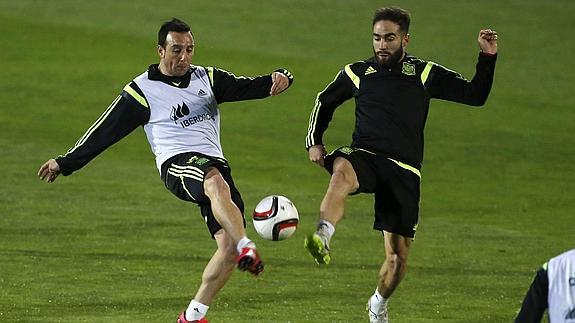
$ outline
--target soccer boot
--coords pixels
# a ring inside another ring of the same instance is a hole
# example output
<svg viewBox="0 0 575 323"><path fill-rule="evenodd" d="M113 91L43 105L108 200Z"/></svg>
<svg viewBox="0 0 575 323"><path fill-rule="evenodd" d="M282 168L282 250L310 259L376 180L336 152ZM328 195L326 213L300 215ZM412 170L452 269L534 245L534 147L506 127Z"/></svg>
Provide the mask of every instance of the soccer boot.
<svg viewBox="0 0 575 323"><path fill-rule="evenodd" d="M203 318L199 319L201 320L196 320L190 321L186 320L185 316L185 312L184 310L179 316L176 322L177 323L209 323L207 319Z"/></svg>
<svg viewBox="0 0 575 323"><path fill-rule="evenodd" d="M243 271L247 271L251 273L256 276L260 274L264 269L264 264L260 259L256 249L249 247L244 247L239 255L237 256L236 261L238 268Z"/></svg>
<svg viewBox="0 0 575 323"><path fill-rule="evenodd" d="M315 260L317 264L329 264L331 257L329 251L329 247L327 241L327 239L316 233L314 233L307 236L304 243L305 247Z"/></svg>
<svg viewBox="0 0 575 323"><path fill-rule="evenodd" d="M371 299L370 299L367 304L366 310L367 310L369 317L370 323L389 323L388 317L387 306L388 305L381 306L379 310L372 308L371 304Z"/></svg>

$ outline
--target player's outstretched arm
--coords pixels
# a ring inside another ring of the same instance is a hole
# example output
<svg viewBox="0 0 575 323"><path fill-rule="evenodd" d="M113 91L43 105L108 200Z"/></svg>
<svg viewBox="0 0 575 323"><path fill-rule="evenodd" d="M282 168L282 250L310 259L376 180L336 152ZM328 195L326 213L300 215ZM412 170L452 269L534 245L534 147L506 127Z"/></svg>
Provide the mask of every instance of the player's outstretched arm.
<svg viewBox="0 0 575 323"><path fill-rule="evenodd" d="M38 176L39 176L41 180L45 180L49 183L53 182L58 176L60 173L60 169L59 165L56 161L55 159L50 159L44 163L40 168L38 172Z"/></svg>
<svg viewBox="0 0 575 323"><path fill-rule="evenodd" d="M478 43L480 48L482 52L489 55L493 55L497 53L497 45L498 35L496 31L489 29L483 29L479 31L478 39Z"/></svg>
<svg viewBox="0 0 575 323"><path fill-rule="evenodd" d="M287 69L279 69L270 74L254 77L249 77L237 76L224 70L212 67L207 67L208 75L210 76L210 80L215 97L218 104L226 102L230 102L265 98L271 95L276 95L287 89L293 82L293 76Z"/></svg>
<svg viewBox="0 0 575 323"><path fill-rule="evenodd" d="M144 97L141 97L141 102L136 99L134 95L142 96L141 91L134 82L131 82L95 122L66 154L59 156L55 159L48 160L38 171L38 175L41 179L52 183L58 175L67 176L80 169L113 144L119 141L138 127L147 123L151 114Z"/></svg>
<svg viewBox="0 0 575 323"><path fill-rule="evenodd" d="M472 80L468 81L458 73L437 64L432 67L430 81L426 83L426 87L431 97L478 107L484 105L489 95L493 83L498 47L498 36L497 32L491 29L483 29L479 31L477 41L481 50L476 67L476 72Z"/></svg>

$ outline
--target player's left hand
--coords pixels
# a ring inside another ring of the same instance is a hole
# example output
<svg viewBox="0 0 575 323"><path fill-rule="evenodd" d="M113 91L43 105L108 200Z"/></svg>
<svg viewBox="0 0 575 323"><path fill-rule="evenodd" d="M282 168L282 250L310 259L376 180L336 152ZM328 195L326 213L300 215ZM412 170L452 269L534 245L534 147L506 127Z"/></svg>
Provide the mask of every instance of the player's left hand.
<svg viewBox="0 0 575 323"><path fill-rule="evenodd" d="M489 29L484 29L479 31L478 42L480 48L483 53L490 54L492 55L497 53L497 45L498 35L496 31Z"/></svg>
<svg viewBox="0 0 575 323"><path fill-rule="evenodd" d="M286 89L289 85L289 80L287 76L282 73L278 72L275 72L271 74L272 80L272 86L270 91L270 95L274 96L280 93Z"/></svg>
<svg viewBox="0 0 575 323"><path fill-rule="evenodd" d="M321 167L324 167L324 158L327 152L326 151L325 147L322 145L314 145L309 148L308 152L309 156L309 160L314 163L315 163Z"/></svg>
<svg viewBox="0 0 575 323"><path fill-rule="evenodd" d="M45 180L50 183L54 181L58 176L61 173L59 165L56 160L52 159L50 159L44 163L40 168L37 175L39 176L41 180Z"/></svg>

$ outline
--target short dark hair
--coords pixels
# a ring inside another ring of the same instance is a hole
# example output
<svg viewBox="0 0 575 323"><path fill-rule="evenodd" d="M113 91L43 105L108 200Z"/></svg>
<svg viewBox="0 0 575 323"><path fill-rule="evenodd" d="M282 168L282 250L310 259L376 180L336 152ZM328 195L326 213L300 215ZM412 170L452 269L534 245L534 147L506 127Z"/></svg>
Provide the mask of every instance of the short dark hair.
<svg viewBox="0 0 575 323"><path fill-rule="evenodd" d="M171 20L163 23L158 33L158 45L164 47L168 33L172 31L179 32L191 32L191 27L183 21L177 18L172 18Z"/></svg>
<svg viewBox="0 0 575 323"><path fill-rule="evenodd" d="M410 16L409 12L401 8L397 7L385 7L376 10L373 19L372 26L375 25L378 21L385 20L391 21L399 25L401 31L407 34L409 31L410 20Z"/></svg>

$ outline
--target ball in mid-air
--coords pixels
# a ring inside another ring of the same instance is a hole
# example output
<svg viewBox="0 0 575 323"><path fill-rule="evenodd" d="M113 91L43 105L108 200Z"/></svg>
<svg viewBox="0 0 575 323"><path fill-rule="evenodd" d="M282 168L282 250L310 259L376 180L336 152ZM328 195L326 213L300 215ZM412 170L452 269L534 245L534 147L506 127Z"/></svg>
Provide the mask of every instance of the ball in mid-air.
<svg viewBox="0 0 575 323"><path fill-rule="evenodd" d="M287 197L276 195L272 195L264 198L258 203L253 213L253 222L256 232L264 239L276 241L287 239L295 233L299 220L298 212L294 204Z"/></svg>

